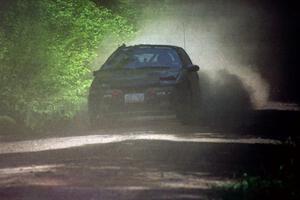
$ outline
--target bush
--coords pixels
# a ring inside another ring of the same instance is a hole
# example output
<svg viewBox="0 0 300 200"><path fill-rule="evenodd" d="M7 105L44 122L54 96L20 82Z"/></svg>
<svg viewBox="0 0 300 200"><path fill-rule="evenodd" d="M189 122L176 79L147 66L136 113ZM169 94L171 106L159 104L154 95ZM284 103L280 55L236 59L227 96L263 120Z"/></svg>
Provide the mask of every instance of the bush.
<svg viewBox="0 0 300 200"><path fill-rule="evenodd" d="M4 134L13 132L14 129L16 129L16 121L12 118L8 116L0 116L0 134Z"/></svg>
<svg viewBox="0 0 300 200"><path fill-rule="evenodd" d="M17 116L28 126L34 129L42 128L49 121L71 119L85 102L87 91L91 82L91 64L97 55L97 50L108 35L113 43L120 44L129 39L134 33L134 28L127 19L106 8L97 5L91 0L16 0L5 4L0 10L0 46L0 109L5 115Z"/></svg>

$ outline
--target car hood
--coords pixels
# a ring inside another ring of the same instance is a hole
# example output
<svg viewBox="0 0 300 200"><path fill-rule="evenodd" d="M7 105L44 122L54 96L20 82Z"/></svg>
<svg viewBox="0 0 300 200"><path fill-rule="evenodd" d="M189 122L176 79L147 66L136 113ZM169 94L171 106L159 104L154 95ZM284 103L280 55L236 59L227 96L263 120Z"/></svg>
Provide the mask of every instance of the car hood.
<svg viewBox="0 0 300 200"><path fill-rule="evenodd" d="M175 84L178 78L180 73L180 69L122 69L120 70L100 70L95 74L96 78L102 86L119 87L144 87L153 86L166 85Z"/></svg>

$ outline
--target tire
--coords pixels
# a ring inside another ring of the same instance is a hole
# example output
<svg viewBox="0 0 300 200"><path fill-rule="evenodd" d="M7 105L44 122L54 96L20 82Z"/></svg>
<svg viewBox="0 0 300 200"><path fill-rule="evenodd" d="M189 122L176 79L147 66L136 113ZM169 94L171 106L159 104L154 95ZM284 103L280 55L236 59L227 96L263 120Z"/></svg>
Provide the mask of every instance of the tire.
<svg viewBox="0 0 300 200"><path fill-rule="evenodd" d="M187 125L192 124L192 116L190 112L191 112L190 100L188 96L184 97L186 98L186 103L179 105L180 108L178 109L176 114L177 118L178 119L182 122L180 123Z"/></svg>
<svg viewBox="0 0 300 200"><path fill-rule="evenodd" d="M99 128L100 126L101 118L102 118L99 105L99 99L96 93L91 91L90 92L88 98L88 111L90 126L93 129Z"/></svg>
<svg viewBox="0 0 300 200"><path fill-rule="evenodd" d="M201 92L198 80L196 83L192 84L191 85L191 115L192 123L196 124L198 123L200 119L201 107L200 108L201 102Z"/></svg>
<svg viewBox="0 0 300 200"><path fill-rule="evenodd" d="M96 108L95 110L94 107L90 105L89 106L88 112L89 116L90 127L93 129L98 128L98 124L99 120L98 119L98 115L96 111L95 113Z"/></svg>
<svg viewBox="0 0 300 200"><path fill-rule="evenodd" d="M200 114L200 88L198 84L194 85L190 84L185 88L187 89L182 89L179 93L179 103L176 110L176 116L183 124L194 125L192 124L197 124L199 122Z"/></svg>
<svg viewBox="0 0 300 200"><path fill-rule="evenodd" d="M106 123L107 125L104 115L100 114L96 115L94 115L90 116L90 125L91 129L97 129L104 126Z"/></svg>

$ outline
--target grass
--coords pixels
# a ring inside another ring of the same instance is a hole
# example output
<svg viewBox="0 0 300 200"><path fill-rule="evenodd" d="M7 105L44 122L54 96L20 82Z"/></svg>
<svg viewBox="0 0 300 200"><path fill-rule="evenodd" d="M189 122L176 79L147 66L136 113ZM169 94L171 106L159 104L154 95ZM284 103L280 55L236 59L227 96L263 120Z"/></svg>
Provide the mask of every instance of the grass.
<svg viewBox="0 0 300 200"><path fill-rule="evenodd" d="M223 200L242 200L275 199L294 200L299 199L299 192L297 189L297 179L295 174L290 174L283 178L266 178L254 176L249 176L245 173L242 178L237 182L214 187L220 194Z"/></svg>

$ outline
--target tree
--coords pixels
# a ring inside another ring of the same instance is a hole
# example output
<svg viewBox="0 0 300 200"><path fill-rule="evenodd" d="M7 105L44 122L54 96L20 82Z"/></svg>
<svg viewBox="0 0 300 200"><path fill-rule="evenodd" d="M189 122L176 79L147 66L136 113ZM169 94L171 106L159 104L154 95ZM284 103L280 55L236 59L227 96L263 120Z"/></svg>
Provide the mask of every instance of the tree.
<svg viewBox="0 0 300 200"><path fill-rule="evenodd" d="M3 115L8 115L19 119L32 128L42 127L45 123L54 119L58 120L70 118L79 110L81 105L85 102L87 90L90 85L91 80L89 75L91 71L90 63L98 56L96 50L101 47L101 42L108 36L116 43L121 43L129 39L134 33L134 28L125 17L121 16L102 6L98 6L91 0L16 0L4 5L6 9L1 9L0 15L1 19L0 26L0 42L1 46L0 53L0 109Z"/></svg>

